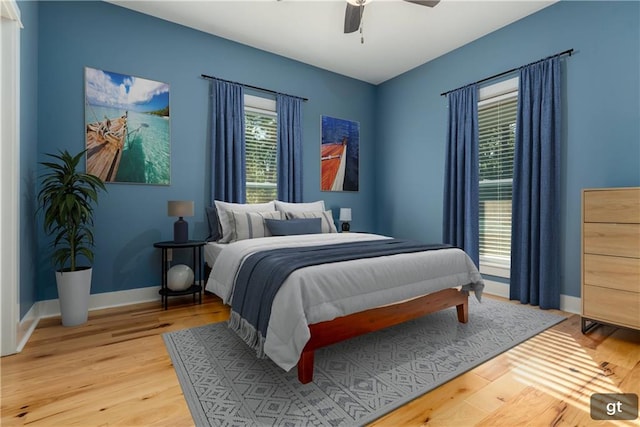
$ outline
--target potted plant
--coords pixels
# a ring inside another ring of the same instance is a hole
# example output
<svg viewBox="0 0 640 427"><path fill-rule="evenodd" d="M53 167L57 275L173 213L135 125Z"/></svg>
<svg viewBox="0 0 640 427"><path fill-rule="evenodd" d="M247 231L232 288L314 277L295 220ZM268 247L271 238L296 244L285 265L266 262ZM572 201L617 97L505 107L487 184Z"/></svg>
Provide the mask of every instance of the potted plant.
<svg viewBox="0 0 640 427"><path fill-rule="evenodd" d="M87 322L92 269L90 265L81 265L82 256L91 264L94 258L93 248L94 240L92 231L94 207L98 200L98 191L106 189L101 179L96 176L78 171L77 167L86 150L74 156L65 150L55 154L47 154L55 162L41 162L47 171L41 176L42 186L38 194L39 207L44 213L44 232L53 236L52 246L54 250L51 259L56 268L56 279L63 326L74 326Z"/></svg>

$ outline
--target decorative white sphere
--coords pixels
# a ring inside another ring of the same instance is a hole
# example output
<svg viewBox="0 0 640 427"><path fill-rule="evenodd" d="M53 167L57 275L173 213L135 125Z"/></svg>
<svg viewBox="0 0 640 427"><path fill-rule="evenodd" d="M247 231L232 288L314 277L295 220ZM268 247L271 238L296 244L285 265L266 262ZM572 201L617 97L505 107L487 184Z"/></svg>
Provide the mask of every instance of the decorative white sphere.
<svg viewBox="0 0 640 427"><path fill-rule="evenodd" d="M179 264L170 268L167 272L167 284L168 288L174 291L182 291L188 289L193 283L194 277L194 273L192 269L188 266L183 264Z"/></svg>

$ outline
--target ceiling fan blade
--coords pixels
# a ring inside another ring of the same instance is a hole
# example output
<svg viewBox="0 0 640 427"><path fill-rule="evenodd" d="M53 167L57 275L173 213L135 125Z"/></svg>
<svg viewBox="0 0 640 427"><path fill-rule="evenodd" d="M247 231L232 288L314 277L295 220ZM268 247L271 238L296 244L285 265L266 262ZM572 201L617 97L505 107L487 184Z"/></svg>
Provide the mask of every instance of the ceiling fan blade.
<svg viewBox="0 0 640 427"><path fill-rule="evenodd" d="M405 1L420 5L429 7L433 7L437 5L440 1L441 0L405 0Z"/></svg>
<svg viewBox="0 0 640 427"><path fill-rule="evenodd" d="M344 29L344 33L351 33L356 31L359 29L361 20L361 8L364 8L364 6L355 6L349 3L347 3L345 15Z"/></svg>

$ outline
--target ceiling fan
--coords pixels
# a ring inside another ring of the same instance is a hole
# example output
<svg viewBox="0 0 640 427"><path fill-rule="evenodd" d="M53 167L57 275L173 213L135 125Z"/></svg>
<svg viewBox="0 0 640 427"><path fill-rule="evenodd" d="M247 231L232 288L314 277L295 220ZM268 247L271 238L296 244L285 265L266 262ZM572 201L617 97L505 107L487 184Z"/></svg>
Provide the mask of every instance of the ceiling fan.
<svg viewBox="0 0 640 427"><path fill-rule="evenodd" d="M344 31L345 34L354 32L359 29L362 34L362 18L365 5L369 4L373 0L346 0L347 2L346 10L345 14ZM436 6L441 0L404 0L404 1L423 6L432 7ZM361 43L364 43L364 40L361 36Z"/></svg>

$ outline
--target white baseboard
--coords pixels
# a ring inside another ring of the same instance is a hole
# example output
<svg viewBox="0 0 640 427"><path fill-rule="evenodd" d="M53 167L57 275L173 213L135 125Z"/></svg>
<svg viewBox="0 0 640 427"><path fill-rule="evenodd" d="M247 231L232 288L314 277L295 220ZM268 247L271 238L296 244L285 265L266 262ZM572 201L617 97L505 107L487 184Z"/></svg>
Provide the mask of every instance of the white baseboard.
<svg viewBox="0 0 640 427"><path fill-rule="evenodd" d="M484 293L509 299L509 285L504 283L484 279L485 288L484 289Z"/></svg>
<svg viewBox="0 0 640 427"><path fill-rule="evenodd" d="M140 288L128 290L95 294L90 294L89 305L89 311L140 303L160 300L160 296L158 292L160 288L158 285L152 287ZM39 311L39 318L46 318L60 315L60 307L58 299L40 301L36 303Z"/></svg>
<svg viewBox="0 0 640 427"><path fill-rule="evenodd" d="M581 298L562 294L560 297L560 309L564 311L576 314L581 314L582 305Z"/></svg>
<svg viewBox="0 0 640 427"><path fill-rule="evenodd" d="M484 291L485 293L509 299L509 284L484 279L485 286ZM581 298L562 294L560 297L560 310L571 313L577 314L581 314Z"/></svg>
<svg viewBox="0 0 640 427"><path fill-rule="evenodd" d="M40 317L38 311L37 303L36 302L20 321L18 327L17 343L16 352L21 352L31 335L35 329L39 321Z"/></svg>

